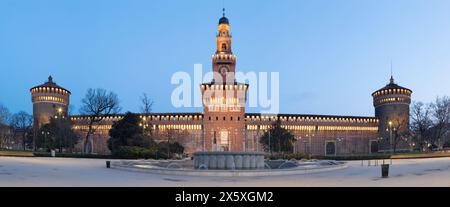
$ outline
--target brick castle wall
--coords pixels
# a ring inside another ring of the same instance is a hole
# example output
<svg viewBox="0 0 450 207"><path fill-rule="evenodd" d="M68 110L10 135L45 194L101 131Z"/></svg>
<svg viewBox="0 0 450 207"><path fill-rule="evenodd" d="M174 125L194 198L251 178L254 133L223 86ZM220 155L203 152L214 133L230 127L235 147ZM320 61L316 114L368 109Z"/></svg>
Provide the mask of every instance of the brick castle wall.
<svg viewBox="0 0 450 207"><path fill-rule="evenodd" d="M334 144L334 155L357 154L365 154L370 153L370 149L371 141L377 141L378 136L378 119L371 117L352 117L330 116L286 115L280 115L276 116L253 114L246 114L244 119L239 120L245 123L245 127L241 132L243 139L242 147L244 151L264 151L262 147L259 143L259 139L266 129L277 119L281 119L282 127L286 128L292 132L297 140L294 145L294 152L301 153L310 153L320 155L326 155L326 145L329 143ZM190 155L197 151L202 151L207 148L208 142L205 137L212 135L204 131L204 118L202 114L196 113L190 114L164 114L142 115L140 117L146 117L146 123L152 127L157 141L166 141L170 132L171 136L171 141L176 141L182 144L185 148L185 152ZM94 153L105 154L110 153L107 147L108 132L113 122L122 118L121 114L104 119L93 137L93 145ZM86 126L86 118L82 116L73 116L72 119L75 123L74 129L84 138ZM77 145L77 149L81 151L84 139ZM223 121L219 120L215 123L219 125Z"/></svg>

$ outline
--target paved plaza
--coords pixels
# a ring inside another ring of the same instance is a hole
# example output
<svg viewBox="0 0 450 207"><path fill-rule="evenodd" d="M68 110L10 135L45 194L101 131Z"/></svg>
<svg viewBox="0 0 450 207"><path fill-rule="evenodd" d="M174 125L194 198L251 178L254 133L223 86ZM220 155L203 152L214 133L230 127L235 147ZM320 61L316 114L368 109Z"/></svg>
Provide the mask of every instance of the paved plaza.
<svg viewBox="0 0 450 207"><path fill-rule="evenodd" d="M122 187L143 186L156 187L175 186L217 186L282 187L339 186L450 186L450 158L418 159L394 160L390 172L390 177L386 179L380 178L380 166L367 166L367 161L363 167L360 161L348 161L348 168L327 172L302 175L288 176L254 177L207 177L185 176L170 176L136 172L132 172L115 169L109 169L105 167L105 160L95 159L53 158L19 157L0 157L0 186L117 186Z"/></svg>

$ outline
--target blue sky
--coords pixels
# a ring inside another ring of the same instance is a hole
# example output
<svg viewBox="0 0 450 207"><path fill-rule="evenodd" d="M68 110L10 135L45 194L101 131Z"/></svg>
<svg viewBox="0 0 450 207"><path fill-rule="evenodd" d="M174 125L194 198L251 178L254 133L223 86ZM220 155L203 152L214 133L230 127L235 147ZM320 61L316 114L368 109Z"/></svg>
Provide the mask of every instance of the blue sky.
<svg viewBox="0 0 450 207"><path fill-rule="evenodd" d="M234 53L238 56L237 71L280 72L280 113L356 115L373 116L371 93L387 84L390 74L390 62L393 61L394 75L398 83L413 90L413 100L429 102L437 96L450 95L450 1L446 0L286 0L282 1L260 0L227 0L225 4L232 28ZM193 1L171 0L76 0L0 0L0 102L14 112L21 110L32 112L29 88L44 82L50 73L58 84L72 91L71 103L78 112L81 100L88 88L103 88L117 92L124 110L139 111L139 95L145 92L155 101L154 112L201 112L201 108L174 108L171 104L170 95L175 86L170 84L171 75L177 71L193 72L193 64L203 64L205 73L211 67L211 56L215 47L216 26L221 15L222 1L203 0Z"/></svg>

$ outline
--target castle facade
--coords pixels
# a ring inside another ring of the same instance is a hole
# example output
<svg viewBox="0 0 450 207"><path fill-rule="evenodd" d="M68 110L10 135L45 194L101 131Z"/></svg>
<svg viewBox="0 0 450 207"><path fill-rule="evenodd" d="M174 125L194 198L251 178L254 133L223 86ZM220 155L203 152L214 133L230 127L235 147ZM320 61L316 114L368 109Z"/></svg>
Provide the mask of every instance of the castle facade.
<svg viewBox="0 0 450 207"><path fill-rule="evenodd" d="M397 85L392 77L388 84L372 94L375 111L375 117L314 115L298 114L261 114L245 112L248 84L236 82L234 75L236 67L236 57L232 51L232 39L229 20L224 16L219 20L218 31L216 38L217 47L212 59L213 81L200 85L203 97L203 113L161 113L139 114L142 120L142 127L151 127L158 141L164 141L170 136L183 145L187 154L191 155L198 151L264 151L258 140L274 122L278 121L295 136L294 152L322 155L335 155L366 154L392 150L393 146L392 134L402 131L406 131L409 126L409 106L411 102L411 90ZM49 122L49 118L58 114L67 115L68 108L71 92L57 85L50 76L48 82L30 89L32 95L34 122L35 129ZM96 132L93 136L91 145L94 153L105 154L110 153L107 147L108 132L114 122L123 118L124 114L117 114L104 117L102 122L98 124ZM74 128L81 136L86 133L88 117L79 115L70 117L74 123ZM396 148L408 151L409 147L404 140L395 144ZM81 151L83 144L79 143L77 148Z"/></svg>

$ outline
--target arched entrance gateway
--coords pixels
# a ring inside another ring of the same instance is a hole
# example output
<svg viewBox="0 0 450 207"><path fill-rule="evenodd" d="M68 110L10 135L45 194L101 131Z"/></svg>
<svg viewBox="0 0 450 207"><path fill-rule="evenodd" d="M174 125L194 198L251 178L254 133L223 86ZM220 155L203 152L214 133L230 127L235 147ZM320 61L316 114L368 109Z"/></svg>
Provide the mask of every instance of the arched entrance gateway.
<svg viewBox="0 0 450 207"><path fill-rule="evenodd" d="M229 144L230 146L229 137L229 132L225 130L221 130L223 131L220 131L219 148L218 146L219 151L229 151L230 147Z"/></svg>

